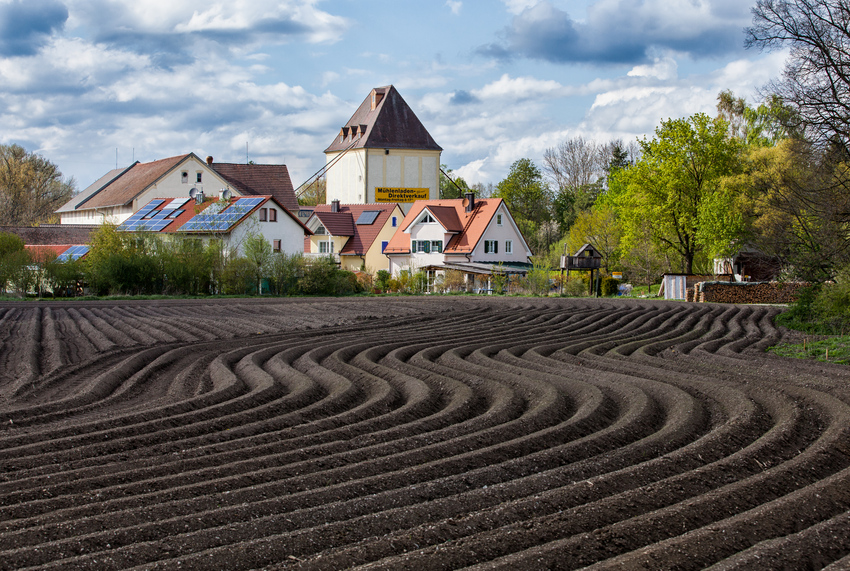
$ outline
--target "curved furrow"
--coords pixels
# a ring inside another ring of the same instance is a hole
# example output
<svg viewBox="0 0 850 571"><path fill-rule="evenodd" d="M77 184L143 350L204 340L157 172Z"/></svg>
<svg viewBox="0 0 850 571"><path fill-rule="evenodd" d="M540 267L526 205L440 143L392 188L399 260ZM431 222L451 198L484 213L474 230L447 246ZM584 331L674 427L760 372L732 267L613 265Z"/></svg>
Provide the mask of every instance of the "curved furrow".
<svg viewBox="0 0 850 571"><path fill-rule="evenodd" d="M109 568L277 569L400 568L713 568L839 567L850 554L846 507L850 501L850 371L841 365L784 360L762 352L787 334L772 323L780 308L618 300L455 297L65 303L0 305L0 358L35 372L0 387L0 470L0 567L50 569Z"/></svg>

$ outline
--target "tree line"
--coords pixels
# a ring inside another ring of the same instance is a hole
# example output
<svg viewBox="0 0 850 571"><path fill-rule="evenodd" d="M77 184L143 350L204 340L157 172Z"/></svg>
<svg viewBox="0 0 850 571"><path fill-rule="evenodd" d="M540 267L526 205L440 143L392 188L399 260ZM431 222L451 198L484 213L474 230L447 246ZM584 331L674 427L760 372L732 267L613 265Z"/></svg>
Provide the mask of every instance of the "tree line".
<svg viewBox="0 0 850 571"><path fill-rule="evenodd" d="M763 49L791 47L784 74L766 86L762 100L751 104L728 90L718 94L716 115L697 113L688 117L661 121L654 134L629 143L618 140L600 143L575 137L545 151L541 168L526 157L514 162L506 178L496 185L491 196L504 198L537 258L555 266L563 253L572 253L588 242L603 254L605 271L622 270L638 281L652 282L664 272L712 273L712 260L751 250L775 262L788 278L824 283L850 272L850 188L850 34L846 25L850 18L850 7L838 0L759 0L753 10L753 23L745 32L748 47Z"/></svg>

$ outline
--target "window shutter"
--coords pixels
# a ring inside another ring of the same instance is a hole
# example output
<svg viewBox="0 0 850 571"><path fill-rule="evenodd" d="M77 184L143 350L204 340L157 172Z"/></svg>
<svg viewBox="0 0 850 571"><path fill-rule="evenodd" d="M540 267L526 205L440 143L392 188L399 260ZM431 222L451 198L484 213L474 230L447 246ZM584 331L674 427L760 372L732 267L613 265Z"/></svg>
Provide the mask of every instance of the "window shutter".
<svg viewBox="0 0 850 571"><path fill-rule="evenodd" d="M493 252L494 254L498 254L498 242L499 241L495 240L493 242Z"/></svg>
<svg viewBox="0 0 850 571"><path fill-rule="evenodd" d="M426 253L430 253L430 241L424 241L424 252Z"/></svg>
<svg viewBox="0 0 850 571"><path fill-rule="evenodd" d="M381 251L383 254L385 250L388 245L388 241L382 241L381 246Z"/></svg>

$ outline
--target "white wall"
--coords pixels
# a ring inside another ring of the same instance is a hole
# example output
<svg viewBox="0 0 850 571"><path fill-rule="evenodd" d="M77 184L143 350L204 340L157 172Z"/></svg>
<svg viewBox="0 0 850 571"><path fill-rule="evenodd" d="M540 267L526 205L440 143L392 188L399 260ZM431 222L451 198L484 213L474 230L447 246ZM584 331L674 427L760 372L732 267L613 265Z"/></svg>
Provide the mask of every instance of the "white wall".
<svg viewBox="0 0 850 571"><path fill-rule="evenodd" d="M259 221L259 210L254 213L233 230L227 240L228 248L235 249L239 255L244 254L244 242L251 234L262 236L272 247L277 239L281 240L281 252L288 254L299 254L304 252L304 229L286 213L284 209L270 203L266 203L263 208L273 208L277 210L277 222Z"/></svg>
<svg viewBox="0 0 850 571"><path fill-rule="evenodd" d="M520 232L509 216L503 203L499 208L473 251L471 262L489 262L493 261L512 262L527 262L531 252L525 248ZM498 254L484 253L484 240L498 240ZM513 250L511 254L505 253L505 240L512 240ZM502 214L502 226L497 225L498 214Z"/></svg>

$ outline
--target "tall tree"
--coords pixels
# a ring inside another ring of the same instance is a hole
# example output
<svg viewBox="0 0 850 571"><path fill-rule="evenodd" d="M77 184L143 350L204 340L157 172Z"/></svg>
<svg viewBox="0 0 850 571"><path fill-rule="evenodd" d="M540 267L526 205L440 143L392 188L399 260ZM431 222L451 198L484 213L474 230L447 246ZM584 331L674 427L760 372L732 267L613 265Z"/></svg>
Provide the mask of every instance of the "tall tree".
<svg viewBox="0 0 850 571"><path fill-rule="evenodd" d="M679 255L684 273L692 273L696 255L701 252L713 255L700 230L708 214L724 217L726 213L733 214L732 204L723 204L721 192L721 179L740 170L740 141L727 136L728 125L721 119L713 119L701 113L688 118L664 121L656 130L656 135L652 140L642 139L642 157L635 165L618 173L617 177L625 187L618 199L618 206L624 226L626 246L631 248L639 238L641 222L645 219L649 224L653 240L665 249Z"/></svg>
<svg viewBox="0 0 850 571"><path fill-rule="evenodd" d="M771 87L785 102L795 107L808 136L822 147L829 143L842 146L845 152L850 151L850 4L845 0L759 0L753 10L753 23L746 31L745 46L766 49L790 47L790 54L781 80L774 81Z"/></svg>
<svg viewBox="0 0 850 571"><path fill-rule="evenodd" d="M72 197L75 191L74 179L63 179L58 167L43 157L27 151L18 145L0 145L0 225L31 226L36 224L56 221L57 217L55 211Z"/></svg>
<svg viewBox="0 0 850 571"><path fill-rule="evenodd" d="M461 198L467 192L471 190L463 178L454 176L453 170L448 168L447 165L440 165L440 191L439 195L441 199L452 199Z"/></svg>
<svg viewBox="0 0 850 571"><path fill-rule="evenodd" d="M314 206L326 203L326 179L322 177L313 181L300 195L298 198L299 205L304 206Z"/></svg>
<svg viewBox="0 0 850 571"><path fill-rule="evenodd" d="M548 226L550 215L551 193L548 186L543 180L541 172L531 159L523 158L514 162L507 177L497 185L494 196L505 201L525 238L541 254L547 251L552 239Z"/></svg>

